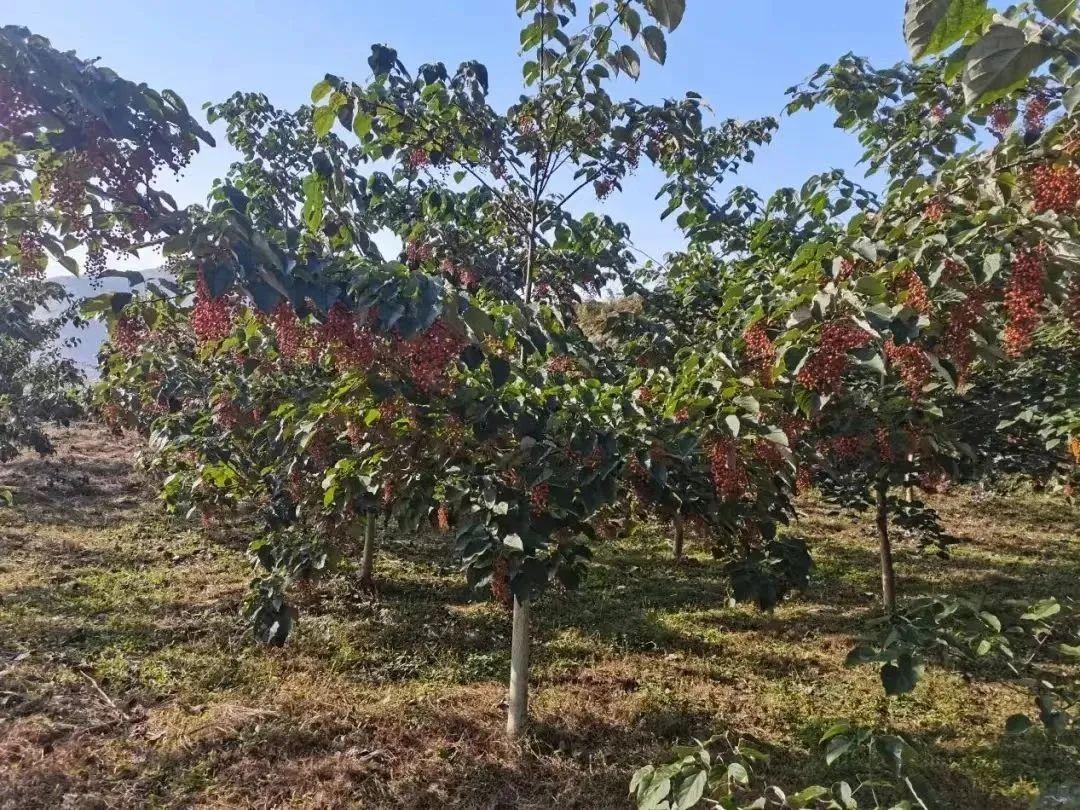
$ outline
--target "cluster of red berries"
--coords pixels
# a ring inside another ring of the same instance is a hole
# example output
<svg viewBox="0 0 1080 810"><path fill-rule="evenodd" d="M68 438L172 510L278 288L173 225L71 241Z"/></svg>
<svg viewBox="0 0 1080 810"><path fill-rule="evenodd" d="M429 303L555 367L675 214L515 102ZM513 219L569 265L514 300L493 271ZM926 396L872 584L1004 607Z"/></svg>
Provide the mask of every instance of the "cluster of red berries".
<svg viewBox="0 0 1080 810"><path fill-rule="evenodd" d="M464 342L450 331L441 321L437 321L425 332L407 344L406 355L412 380L420 390L430 394L446 390L451 363L461 352Z"/></svg>
<svg viewBox="0 0 1080 810"><path fill-rule="evenodd" d="M535 119L527 112L521 112L518 116L516 122L518 131L523 135L529 135L537 131L537 127Z"/></svg>
<svg viewBox="0 0 1080 810"><path fill-rule="evenodd" d="M548 506L550 498L550 488L548 484L544 483L533 485L529 492L530 510L534 516L542 514Z"/></svg>
<svg viewBox="0 0 1080 810"><path fill-rule="evenodd" d="M943 337L943 352L953 362L961 379L964 378L974 358L974 345L971 335L974 328L984 313L983 304L984 293L978 289L970 291L964 300L952 306L949 310Z"/></svg>
<svg viewBox="0 0 1080 810"><path fill-rule="evenodd" d="M928 287L915 270L907 269L899 276L898 281L900 288L906 292L905 304L920 315L930 315L932 307Z"/></svg>
<svg viewBox="0 0 1080 810"><path fill-rule="evenodd" d="M710 453L710 470L716 492L725 500L737 500L743 497L748 491L750 487L750 482L748 474L739 456L737 447L734 441L730 439L723 439L716 442L712 447Z"/></svg>
<svg viewBox="0 0 1080 810"><path fill-rule="evenodd" d="M861 456L863 452L863 442L860 436L835 436L820 440L816 447L820 454L832 456L835 460L846 461L855 459Z"/></svg>
<svg viewBox="0 0 1080 810"><path fill-rule="evenodd" d="M939 198L934 198L927 203L924 209L924 215L927 220L931 222L936 222L940 220L944 217L948 210L945 201Z"/></svg>
<svg viewBox="0 0 1080 810"><path fill-rule="evenodd" d="M945 118L947 114L947 109L943 103L939 102L933 106L929 115L929 120L932 126L938 126Z"/></svg>
<svg viewBox="0 0 1080 810"><path fill-rule="evenodd" d="M231 398L221 397L213 402L211 412L212 420L214 424L226 430L231 430L240 426L243 420L243 413L238 405Z"/></svg>
<svg viewBox="0 0 1080 810"><path fill-rule="evenodd" d="M898 370L901 380L914 401L919 398L932 373L932 366L925 352L919 347L913 343L897 344L890 338L885 344L884 349L889 362Z"/></svg>
<svg viewBox="0 0 1080 810"><path fill-rule="evenodd" d="M1007 318L1004 334L1004 350L1010 357L1018 357L1030 347L1034 332L1041 321L1041 305L1043 300L1044 262L1045 249L1041 245L1033 250L1020 250L1013 261L1011 274L1005 289L1004 302Z"/></svg>
<svg viewBox="0 0 1080 810"><path fill-rule="evenodd" d="M37 112L37 106L15 87L6 81L0 81L0 128L8 130L13 136L33 131L33 118Z"/></svg>
<svg viewBox="0 0 1080 810"><path fill-rule="evenodd" d="M1030 175L1034 207L1037 212L1054 211L1060 213L1072 213L1080 202L1080 172L1075 165L1059 165L1043 164L1032 169Z"/></svg>
<svg viewBox="0 0 1080 810"><path fill-rule="evenodd" d="M925 492L933 494L946 492L950 488L951 484L949 477L939 470L937 471L921 473L919 477L919 487Z"/></svg>
<svg viewBox="0 0 1080 810"><path fill-rule="evenodd" d="M639 402L644 405L648 405L655 400L655 393L647 386L642 386L637 389L637 393Z"/></svg>
<svg viewBox="0 0 1080 810"><path fill-rule="evenodd" d="M808 465L802 464L797 467L795 479L795 493L799 494L807 492L813 488L813 469Z"/></svg>
<svg viewBox="0 0 1080 810"><path fill-rule="evenodd" d="M604 454L600 447L594 447L589 454L584 457L582 461L582 466L587 470L593 470L597 468L603 459Z"/></svg>
<svg viewBox="0 0 1080 810"><path fill-rule="evenodd" d="M761 381L767 385L772 382L772 370L776 355L776 350L775 346L769 337L764 322L758 321L749 327L744 333L745 351L748 364Z"/></svg>
<svg viewBox="0 0 1080 810"><path fill-rule="evenodd" d="M568 374L577 370L577 363L573 357L566 355L560 355L550 358L547 362L546 367L549 373Z"/></svg>
<svg viewBox="0 0 1080 810"><path fill-rule="evenodd" d="M794 443L810 426L810 422L807 418L791 415L783 415L779 420L779 426L786 436L790 445Z"/></svg>
<svg viewBox="0 0 1080 810"><path fill-rule="evenodd" d="M317 466L324 467L328 464L332 443L332 439L328 432L322 429L318 429L311 436L305 448L308 456Z"/></svg>
<svg viewBox="0 0 1080 810"><path fill-rule="evenodd" d="M367 430L362 422L350 419L346 425L346 436L351 446L355 449L361 448L367 439Z"/></svg>
<svg viewBox="0 0 1080 810"><path fill-rule="evenodd" d="M856 267L856 263L849 259L843 259L840 263L840 268L836 279L841 282L849 280L853 277Z"/></svg>
<svg viewBox="0 0 1080 810"><path fill-rule="evenodd" d="M436 524L439 531L443 533L449 532L451 527L451 521L450 510L447 504L440 503L436 512Z"/></svg>
<svg viewBox="0 0 1080 810"><path fill-rule="evenodd" d="M418 147L410 150L406 157L406 162L410 169L417 170L428 166L431 162L430 157L426 150Z"/></svg>
<svg viewBox="0 0 1080 810"><path fill-rule="evenodd" d="M512 489L521 489L523 485L523 481L521 475L516 469L511 468L504 471L500 474L500 478L506 486Z"/></svg>
<svg viewBox="0 0 1080 810"><path fill-rule="evenodd" d="M147 335L146 325L142 320L126 314L118 319L114 326L111 342L118 352L129 359L138 355L146 341Z"/></svg>
<svg viewBox="0 0 1080 810"><path fill-rule="evenodd" d="M676 422L681 423L687 423L690 419L690 412L689 408L684 406L677 410L674 417Z"/></svg>
<svg viewBox="0 0 1080 810"><path fill-rule="evenodd" d="M25 277L38 279L43 278L47 261L40 236L36 231L27 230L20 235L18 244L20 273Z"/></svg>
<svg viewBox="0 0 1080 810"><path fill-rule="evenodd" d="M869 335L850 321L845 319L828 323L823 329L817 350L805 363L797 376L798 383L809 390L827 394L835 393L839 388L841 379L847 364L847 353L864 346L869 342Z"/></svg>
<svg viewBox="0 0 1080 810"><path fill-rule="evenodd" d="M1013 116L1010 108L1004 104L997 104L992 109L988 124L988 129L995 135L1000 138L1004 138L1011 129Z"/></svg>
<svg viewBox="0 0 1080 810"><path fill-rule="evenodd" d="M282 300L272 312L272 324L276 339L279 354L287 360L294 360L299 354L304 338L304 332L303 327L291 303L287 300Z"/></svg>
<svg viewBox="0 0 1080 810"><path fill-rule="evenodd" d="M1036 95L1027 102L1024 112L1024 119L1025 133L1031 136L1037 136L1042 133L1045 127L1048 105L1046 99L1040 95Z"/></svg>
<svg viewBox="0 0 1080 810"><path fill-rule="evenodd" d="M494 599L506 607L511 607L513 600L510 584L509 563L505 557L499 557L494 564L491 577L491 592Z"/></svg>
<svg viewBox="0 0 1080 810"><path fill-rule="evenodd" d="M433 255L433 250L430 245L416 240L411 240L407 242L405 250L407 261L412 264L419 264L427 261L431 259Z"/></svg>
<svg viewBox="0 0 1080 810"><path fill-rule="evenodd" d="M385 481L382 485L380 492L381 501L384 507L387 508L391 505L395 496L395 488L391 481Z"/></svg>
<svg viewBox="0 0 1080 810"><path fill-rule="evenodd" d="M783 456L777 445L772 441L765 439L758 439L754 445L754 453L755 457L771 470L779 470L783 465L784 461Z"/></svg>
<svg viewBox="0 0 1080 810"><path fill-rule="evenodd" d="M875 439L879 455L882 461L888 464L894 463L896 457L892 445L890 430L884 427L879 427L875 433Z"/></svg>
<svg viewBox="0 0 1080 810"><path fill-rule="evenodd" d="M340 371L361 370L370 368L375 356L375 347L374 336L365 328L358 324L354 314L340 302L333 305L325 321L320 328L320 336L330 347L335 367Z"/></svg>
<svg viewBox="0 0 1080 810"><path fill-rule="evenodd" d="M614 181L610 178L605 177L595 181L593 185L595 194L598 200L602 201L608 198L611 194L614 187Z"/></svg>
<svg viewBox="0 0 1080 810"><path fill-rule="evenodd" d="M225 296L212 297L204 273L200 270L195 293L195 304L191 314L191 323L196 336L201 343L217 341L227 336L231 330L232 313L230 303Z"/></svg>

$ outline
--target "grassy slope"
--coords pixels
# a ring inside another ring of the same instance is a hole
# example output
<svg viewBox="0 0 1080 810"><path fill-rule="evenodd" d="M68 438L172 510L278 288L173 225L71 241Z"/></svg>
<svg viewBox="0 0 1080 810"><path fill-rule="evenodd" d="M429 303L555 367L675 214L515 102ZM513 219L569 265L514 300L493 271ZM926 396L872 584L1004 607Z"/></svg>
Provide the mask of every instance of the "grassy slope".
<svg viewBox="0 0 1080 810"><path fill-rule="evenodd" d="M54 468L27 458L0 475L21 488L22 507L0 514L0 806L67 806L294 806L576 808L625 807L626 780L634 768L663 754L673 740L725 730L778 752L768 770L770 780L791 787L844 775L826 770L815 740L832 721L849 718L903 734L921 750L917 766L953 808L1020 808L1039 776L1080 777L1080 767L1049 754L1036 736L1000 741L1001 721L1027 702L1003 685L935 669L909 698L885 700L873 669L845 670L841 664L850 641L873 611L877 578L870 523L805 502L801 530L813 543L818 566L813 589L770 615L726 606L718 565L702 555L675 567L658 532L644 532L604 549L585 592L547 598L540 607L531 738L521 751L501 740L503 680L508 667L509 620L499 605L471 600L440 538L386 538L377 566L382 588L376 599L356 591L349 571L302 594L299 630L284 651L252 647L236 618L250 572L239 540L212 539L164 517L130 470L133 448L85 427L64 434ZM960 588L1003 596L1080 595L1080 523L1070 507L1037 497L975 501L965 493L937 502L949 527L968 539L948 564L901 551L898 562L903 594Z"/></svg>

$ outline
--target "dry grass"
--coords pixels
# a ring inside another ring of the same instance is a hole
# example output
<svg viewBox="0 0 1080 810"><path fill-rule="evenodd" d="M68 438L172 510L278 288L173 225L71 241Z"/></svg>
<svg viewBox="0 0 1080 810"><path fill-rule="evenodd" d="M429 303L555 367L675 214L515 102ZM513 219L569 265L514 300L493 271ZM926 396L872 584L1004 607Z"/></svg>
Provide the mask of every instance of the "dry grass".
<svg viewBox="0 0 1080 810"><path fill-rule="evenodd" d="M378 597L362 593L348 570L304 593L300 625L285 650L251 646L238 617L250 571L240 543L208 538L163 516L129 467L135 450L94 429L79 428L59 436L60 456L48 464L27 458L2 471L0 480L18 488L19 508L0 514L0 807L201 807L620 808L630 773L679 739L726 730L776 752L768 778L789 787L845 776L826 768L816 742L824 726L845 718L902 734L919 749L915 766L950 808L1020 808L1040 778L1080 778L1080 766L1055 756L1038 736L1002 740L1001 723L1025 701L992 678L970 682L950 670L934 669L912 696L886 700L872 668L846 669L841 664L851 641L875 611L876 570L870 522L807 503L799 530L813 542L818 567L813 588L768 616L726 604L719 565L700 554L681 567L670 562L661 533L649 528L603 550L582 594L556 594L543 601L536 630L533 728L524 746L511 748L500 735L510 622L501 608L468 594L441 539L383 536ZM898 562L905 595L962 589L1000 596L1080 595L1080 524L1069 507L1035 496L981 500L960 492L936 503L949 527L967 540L947 564L902 550Z"/></svg>

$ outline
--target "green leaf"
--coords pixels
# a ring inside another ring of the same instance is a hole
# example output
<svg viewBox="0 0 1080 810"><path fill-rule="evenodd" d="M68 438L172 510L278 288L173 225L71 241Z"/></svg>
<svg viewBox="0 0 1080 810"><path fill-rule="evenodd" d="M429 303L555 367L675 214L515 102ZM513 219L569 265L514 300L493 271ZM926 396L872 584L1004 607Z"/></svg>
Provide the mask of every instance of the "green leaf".
<svg viewBox="0 0 1080 810"><path fill-rule="evenodd" d="M323 137L329 133L333 127L336 116L336 112L331 106L324 106L315 109L312 119L313 124L313 128L317 136Z"/></svg>
<svg viewBox="0 0 1080 810"><path fill-rule="evenodd" d="M797 793L787 798L790 807L799 810L806 807L818 799L828 794L828 790L824 787L820 786L810 786Z"/></svg>
<svg viewBox="0 0 1080 810"><path fill-rule="evenodd" d="M666 60L667 50L666 41L663 33L658 27L650 25L645 27L642 32L642 36L647 53L652 59L660 64L664 64Z"/></svg>
<svg viewBox="0 0 1080 810"><path fill-rule="evenodd" d="M352 130L358 137L362 138L371 132L372 120L371 116L362 111L357 110L352 125Z"/></svg>
<svg viewBox="0 0 1080 810"><path fill-rule="evenodd" d="M620 49L619 53L621 58L621 63L624 70L630 77L636 80L640 77L640 58L636 51L628 45L623 45Z"/></svg>
<svg viewBox="0 0 1080 810"><path fill-rule="evenodd" d="M725 418L725 422L734 437L738 436L740 432L741 424L738 416L734 414L730 414Z"/></svg>
<svg viewBox="0 0 1080 810"><path fill-rule="evenodd" d="M1005 726L1005 733L1009 735L1019 735L1024 733L1032 727L1032 723L1029 717L1023 714L1013 714L1006 719Z"/></svg>
<svg viewBox="0 0 1080 810"><path fill-rule="evenodd" d="M676 789L675 796L675 807L679 810L688 810L696 805L701 799L707 784L709 775L707 770L700 770L691 777L681 781Z"/></svg>
<svg viewBox="0 0 1080 810"><path fill-rule="evenodd" d="M510 534L503 538L503 544L508 547L516 550L522 552L524 551L523 539L517 534Z"/></svg>
<svg viewBox="0 0 1080 810"><path fill-rule="evenodd" d="M831 739L827 747L825 757L826 765L831 766L838 759L852 749L854 743L851 738L844 735L840 735Z"/></svg>
<svg viewBox="0 0 1080 810"><path fill-rule="evenodd" d="M1061 611L1061 605L1053 598L1049 598L1038 602L1031 606L1029 610L1020 616L1021 620L1036 621L1040 621L1055 615Z"/></svg>
<svg viewBox="0 0 1080 810"><path fill-rule="evenodd" d="M1068 78L1069 88L1064 95L1063 102L1066 110L1070 115L1074 113L1080 103L1080 68L1077 68Z"/></svg>
<svg viewBox="0 0 1080 810"><path fill-rule="evenodd" d="M924 56L941 52L962 38L981 23L987 14L986 0L907 0L904 16L904 36L913 59L919 59Z"/></svg>
<svg viewBox="0 0 1080 810"><path fill-rule="evenodd" d="M897 696L911 692L917 684L923 670L922 664L915 661L910 653L902 653L898 658L895 664L889 663L883 666L881 672L881 680L886 693L891 696Z"/></svg>
<svg viewBox="0 0 1080 810"><path fill-rule="evenodd" d="M1059 646L1059 652L1063 655L1075 658L1080 658L1080 645L1072 645L1061 643Z"/></svg>
<svg viewBox="0 0 1080 810"><path fill-rule="evenodd" d="M970 50L963 77L963 84L966 102L971 105L993 102L1025 84L1033 71L1050 57L1051 51L1042 44L1029 42L1023 31L1014 26L995 23L987 32Z"/></svg>
<svg viewBox="0 0 1080 810"><path fill-rule="evenodd" d="M655 18L658 23L669 31L674 31L682 21L686 6L685 0L645 0L645 6L648 12Z"/></svg>
<svg viewBox="0 0 1080 810"><path fill-rule="evenodd" d="M329 94L332 88L331 83L325 79L315 84L311 91L310 97L312 102L316 104Z"/></svg>

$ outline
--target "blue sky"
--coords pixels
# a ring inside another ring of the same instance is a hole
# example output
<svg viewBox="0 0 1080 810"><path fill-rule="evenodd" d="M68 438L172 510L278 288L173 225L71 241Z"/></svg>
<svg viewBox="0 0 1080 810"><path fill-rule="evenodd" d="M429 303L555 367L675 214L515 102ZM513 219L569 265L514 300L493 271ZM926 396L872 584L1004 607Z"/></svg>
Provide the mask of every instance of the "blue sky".
<svg viewBox="0 0 1080 810"><path fill-rule="evenodd" d="M366 62L371 42L393 45L410 68L427 61L443 61L452 67L470 58L488 65L495 106L510 104L520 90L519 22L512 0L262 0L187 0L167 3L162 0L6 0L1 22L24 25L84 57L97 57L129 79L176 90L200 116L202 102L222 100L235 90L262 90L279 106L291 108L307 101L311 86L328 72L362 81L369 73ZM694 90L703 94L719 119L780 113L786 88L850 49L882 66L905 58L901 32L903 0L760 0L750 3L727 0L690 0L682 26L670 36L667 65L646 64L641 80L624 91L648 102ZM739 178L766 193L782 185L798 185L809 174L835 167L852 168L860 154L853 137L833 129L826 111L782 119L779 136ZM602 204L607 213L630 224L635 242L656 257L680 245L673 227L658 222L659 206L652 200L655 178L647 174ZM213 177L223 175L231 154L220 147L200 154L173 190L181 203L202 201Z"/></svg>

